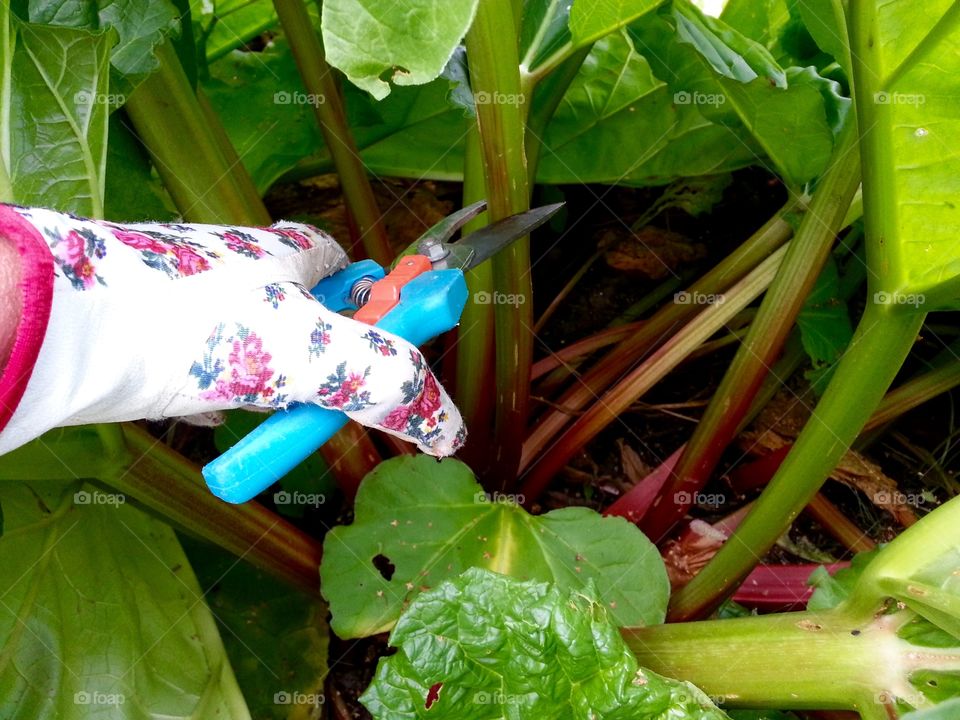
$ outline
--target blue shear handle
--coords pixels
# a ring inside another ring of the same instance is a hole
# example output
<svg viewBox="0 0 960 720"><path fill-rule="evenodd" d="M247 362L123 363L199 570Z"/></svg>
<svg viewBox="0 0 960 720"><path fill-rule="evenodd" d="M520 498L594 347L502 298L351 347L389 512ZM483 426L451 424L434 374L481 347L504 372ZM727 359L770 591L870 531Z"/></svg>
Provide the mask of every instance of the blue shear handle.
<svg viewBox="0 0 960 720"><path fill-rule="evenodd" d="M348 418L342 412L325 409L311 404L297 404L286 410L276 412L228 451L203 468L203 475L210 489L218 497L230 503L242 503L252 498L280 479L320 447L347 422ZM376 325L418 345L456 326L466 302L468 290L461 270L449 269L424 273L403 287L400 303Z"/></svg>

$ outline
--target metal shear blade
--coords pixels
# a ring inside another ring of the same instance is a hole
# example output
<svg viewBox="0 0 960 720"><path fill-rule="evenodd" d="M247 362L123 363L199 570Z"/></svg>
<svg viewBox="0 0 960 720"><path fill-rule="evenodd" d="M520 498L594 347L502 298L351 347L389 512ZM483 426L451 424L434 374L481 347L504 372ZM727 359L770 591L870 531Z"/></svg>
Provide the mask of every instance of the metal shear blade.
<svg viewBox="0 0 960 720"><path fill-rule="evenodd" d="M448 242L458 229L486 208L486 201L480 201L452 214L426 232L418 241L418 253L426 256L432 261L434 269L456 268L464 272L480 264L517 239L525 236L549 220L564 204L558 203L536 208L510 216L476 231L456 242Z"/></svg>

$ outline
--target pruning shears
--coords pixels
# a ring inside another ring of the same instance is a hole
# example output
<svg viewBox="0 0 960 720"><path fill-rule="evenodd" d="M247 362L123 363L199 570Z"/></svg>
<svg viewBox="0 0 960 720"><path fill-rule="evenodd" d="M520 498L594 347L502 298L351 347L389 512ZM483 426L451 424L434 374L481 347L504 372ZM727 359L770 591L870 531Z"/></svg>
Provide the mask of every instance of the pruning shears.
<svg viewBox="0 0 960 720"><path fill-rule="evenodd" d="M540 207L507 217L451 243L451 238L469 221L487 208L484 200L458 210L427 230L413 245L414 254L403 254L389 273L372 259L356 262L319 282L310 293L330 310L338 312L354 309L353 319L379 327L419 345L457 325L469 294L463 272L475 267L518 238L526 236L560 209L562 203ZM297 404L273 414L229 450L203 468L203 475L210 489L218 497L230 503L244 503L280 479L330 439L349 419L344 413L310 404Z"/></svg>

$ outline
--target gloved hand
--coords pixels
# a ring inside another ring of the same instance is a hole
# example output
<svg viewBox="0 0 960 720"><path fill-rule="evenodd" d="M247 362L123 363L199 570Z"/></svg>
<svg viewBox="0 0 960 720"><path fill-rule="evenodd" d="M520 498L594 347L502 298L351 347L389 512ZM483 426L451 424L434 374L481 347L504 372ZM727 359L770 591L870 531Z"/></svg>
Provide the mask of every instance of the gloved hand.
<svg viewBox="0 0 960 720"><path fill-rule="evenodd" d="M403 339L327 310L308 293L308 287L347 264L345 253L331 237L307 225L280 222L268 228L178 224L118 224L81 219L49 210L0 205L0 230L6 234L38 233L52 254L55 272L50 318L40 351L22 399L0 436L0 453L9 451L57 426L191 415L245 406L281 408L293 402L310 402L341 411L361 423L417 443L421 450L437 457L452 454L466 438L460 415L418 351Z"/></svg>

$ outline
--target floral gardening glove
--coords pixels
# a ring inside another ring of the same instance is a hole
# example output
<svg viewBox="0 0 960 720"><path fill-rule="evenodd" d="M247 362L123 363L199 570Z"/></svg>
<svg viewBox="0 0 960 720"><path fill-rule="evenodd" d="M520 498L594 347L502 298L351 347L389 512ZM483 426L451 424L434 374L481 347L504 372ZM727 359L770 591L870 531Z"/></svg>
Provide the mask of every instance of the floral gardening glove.
<svg viewBox="0 0 960 720"><path fill-rule="evenodd" d="M7 226L25 221L45 242L53 256L54 274L50 319L26 391L0 437L0 454L12 449L56 426L193 415L243 406L282 408L293 402L311 402L344 412L354 420L416 443L421 450L437 457L452 454L466 438L460 415L416 348L398 337L327 310L307 292L318 280L346 266L346 255L331 237L307 225L281 222L267 228L155 223L122 225L83 219L45 209L0 206Z"/></svg>

